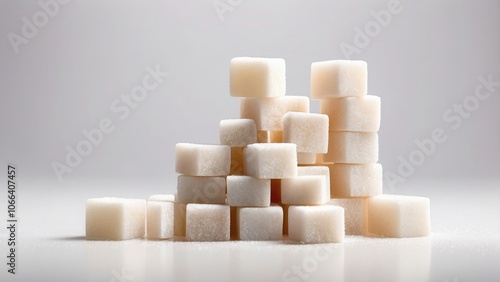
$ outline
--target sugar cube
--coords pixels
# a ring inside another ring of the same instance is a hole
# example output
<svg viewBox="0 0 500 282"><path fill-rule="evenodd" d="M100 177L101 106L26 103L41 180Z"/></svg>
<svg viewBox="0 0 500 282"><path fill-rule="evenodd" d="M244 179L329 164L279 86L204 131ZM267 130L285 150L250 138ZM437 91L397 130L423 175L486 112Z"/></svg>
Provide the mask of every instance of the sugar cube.
<svg viewBox="0 0 500 282"><path fill-rule="evenodd" d="M288 112L283 117L283 141L286 143L293 143L297 145L297 152L312 153L326 153L328 150L328 139L329 125L328 116L323 114L294 112Z"/></svg>
<svg viewBox="0 0 500 282"><path fill-rule="evenodd" d="M326 203L330 199L329 194L329 187L326 186L326 177L322 175L306 175L302 176L298 176L293 178L281 179L281 202L285 204L296 205L321 205Z"/></svg>
<svg viewBox="0 0 500 282"><path fill-rule="evenodd" d="M297 175L299 176L314 175L320 175L324 176L325 180L325 189L323 190L325 194L324 197L326 199L330 199L330 172L329 167L325 166L305 166L301 167L297 167Z"/></svg>
<svg viewBox="0 0 500 282"><path fill-rule="evenodd" d="M227 202L229 206L250 207L265 207L270 205L270 179L259 179L248 176L238 176L234 175L227 177Z"/></svg>
<svg viewBox="0 0 500 282"><path fill-rule="evenodd" d="M220 133L220 144L229 146L234 147L244 147L249 144L256 143L257 141L257 131L256 126L254 120L250 119L226 119L220 121L219 129Z"/></svg>
<svg viewBox="0 0 500 282"><path fill-rule="evenodd" d="M175 202L174 205L174 235L177 236L186 236L186 211L187 205L188 204L184 203Z"/></svg>
<svg viewBox="0 0 500 282"><path fill-rule="evenodd" d="M268 207L243 207L238 209L239 238L242 240L251 240L255 241L264 240L278 240L282 239L283 229L283 210L281 206L277 205L275 205Z"/></svg>
<svg viewBox="0 0 500 282"><path fill-rule="evenodd" d="M382 165L378 163L373 163L369 164L334 164L330 165L331 189L331 196L336 198L353 197L359 197L376 196L382 194L383 179L382 174Z"/></svg>
<svg viewBox="0 0 500 282"><path fill-rule="evenodd" d="M223 204L225 203L226 181L225 177L207 177L191 176L179 175L177 183L177 201L183 203L192 203Z"/></svg>
<svg viewBox="0 0 500 282"><path fill-rule="evenodd" d="M329 132L329 141L328 152L324 155L323 160L328 162L339 163L376 163L378 160L378 133L356 132Z"/></svg>
<svg viewBox="0 0 500 282"><path fill-rule="evenodd" d="M175 149L176 172L186 175L195 176L224 176L228 175L230 171L231 153L230 147L226 145L207 145L184 143L177 143Z"/></svg>
<svg viewBox="0 0 500 282"><path fill-rule="evenodd" d="M294 144L278 143L255 143L247 146L244 150L245 171L247 175L258 178L270 179L275 178L288 178L296 176L297 172L297 160L296 145Z"/></svg>
<svg viewBox="0 0 500 282"><path fill-rule="evenodd" d="M345 235L363 235L368 233L366 232L367 226L367 220L368 220L366 204L367 202L366 198L335 198L337 199L332 199L327 203L330 205L340 206L340 207L344 208L345 222Z"/></svg>
<svg viewBox="0 0 500 282"><path fill-rule="evenodd" d="M381 111L381 104L380 97L371 95L364 96L323 99L320 102L320 113L328 115L329 119L329 131L344 131L367 132L376 132L380 129Z"/></svg>
<svg viewBox="0 0 500 282"><path fill-rule="evenodd" d="M174 237L174 201L163 201L149 200L147 203L147 230L146 234L148 239L166 239Z"/></svg>
<svg viewBox="0 0 500 282"><path fill-rule="evenodd" d="M286 91L286 79L285 74L286 70L285 61L280 58L263 58L237 57L231 60L230 65L230 92L232 97L257 97L261 98L266 97L273 97L284 96Z"/></svg>
<svg viewBox="0 0 500 282"><path fill-rule="evenodd" d="M146 201L142 199L130 199L106 197L104 198L94 198L86 200L86 238L93 240L127 240L145 236L146 210Z"/></svg>
<svg viewBox="0 0 500 282"><path fill-rule="evenodd" d="M331 60L329 61L325 61L312 63L311 68L311 99L320 99L350 96L362 96L367 94L367 62L356 60Z"/></svg>
<svg viewBox="0 0 500 282"><path fill-rule="evenodd" d="M309 98L305 96L282 96L284 97L266 98L242 98L240 104L240 117L254 120L259 131L265 130L274 131L283 131L283 125L282 120L284 115L288 112L309 112Z"/></svg>
<svg viewBox="0 0 500 282"><path fill-rule="evenodd" d="M228 241L230 238L230 207L225 205L205 204L188 204L186 211L186 238L191 241Z"/></svg>
<svg viewBox="0 0 500 282"><path fill-rule="evenodd" d="M316 164L317 158L317 154L313 153L304 153L298 152L297 155L297 159L298 165L309 165Z"/></svg>
<svg viewBox="0 0 500 282"><path fill-rule="evenodd" d="M342 207L329 205L324 205L320 206L290 206L288 210L288 233L290 240L299 241L306 244L331 243L341 243L344 238L344 210Z"/></svg>
<svg viewBox="0 0 500 282"><path fill-rule="evenodd" d="M430 235L430 199L423 197L412 196L390 195L385 194L374 197L367 198L368 218L368 232L371 234L386 237L400 238L405 237L421 237Z"/></svg>

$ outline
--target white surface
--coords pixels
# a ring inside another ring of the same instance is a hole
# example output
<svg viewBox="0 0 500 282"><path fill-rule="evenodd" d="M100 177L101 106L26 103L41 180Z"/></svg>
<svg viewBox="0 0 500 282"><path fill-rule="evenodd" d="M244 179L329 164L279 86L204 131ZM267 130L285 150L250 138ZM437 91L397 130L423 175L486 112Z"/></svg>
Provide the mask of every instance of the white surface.
<svg viewBox="0 0 500 282"><path fill-rule="evenodd" d="M0 281L111 281L116 273L134 275L133 281L213 281L282 281L282 276L296 266L312 263L315 253L325 247L332 252L325 260L319 261L315 270L307 273L309 281L333 281L332 277L338 277L337 281L475 281L496 281L500 276L500 208L498 204L500 180L494 181L465 180L443 181L434 180L423 182L410 181L395 191L399 194L426 196L431 198L432 235L427 238L393 239L379 239L354 236L346 236L343 245L303 245L293 244L289 241L267 242L245 242L203 243L137 240L118 242L104 242L86 241L84 224L85 202L86 198L110 195L125 197L145 198L152 194L173 192L176 183L120 182L109 182L97 181L48 185L38 182L20 181L19 190L18 275L7 275L5 265L0 273ZM3 250L5 250L6 231L2 227L0 235ZM5 223L5 216L2 212L1 220Z"/></svg>

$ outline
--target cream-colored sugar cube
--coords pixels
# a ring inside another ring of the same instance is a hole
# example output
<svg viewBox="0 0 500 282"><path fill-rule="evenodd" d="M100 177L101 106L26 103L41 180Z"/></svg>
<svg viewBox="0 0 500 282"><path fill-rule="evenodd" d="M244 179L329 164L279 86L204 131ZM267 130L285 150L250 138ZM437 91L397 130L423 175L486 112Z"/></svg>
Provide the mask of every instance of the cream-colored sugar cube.
<svg viewBox="0 0 500 282"><path fill-rule="evenodd" d="M283 142L288 143L293 143L297 145L297 152L312 153L326 153L328 150L328 139L329 125L328 116L323 114L292 112L288 112L283 117Z"/></svg>
<svg viewBox="0 0 500 282"><path fill-rule="evenodd" d="M430 235L430 200L424 197L393 195L379 195L379 196L367 198L368 220L368 232L371 234L386 237L400 238L405 237L421 237Z"/></svg>
<svg viewBox="0 0 500 282"><path fill-rule="evenodd" d="M227 177L227 203L229 206L250 207L266 207L270 205L271 187L269 179L259 179L248 176L238 176L234 175Z"/></svg>
<svg viewBox="0 0 500 282"><path fill-rule="evenodd" d="M125 240L143 237L145 234L146 212L146 201L142 199L130 199L105 197L106 198L94 198L86 200L86 238L93 240Z"/></svg>
<svg viewBox="0 0 500 282"><path fill-rule="evenodd" d="M306 175L302 176L298 176L293 178L281 179L281 201L283 204L298 205L321 205L326 203L330 199L329 194L329 189L326 185L326 177L323 175Z"/></svg>
<svg viewBox="0 0 500 282"><path fill-rule="evenodd" d="M368 233L366 232L367 226L367 210L366 205L367 201L366 198L335 198L337 199L332 199L327 203L330 205L340 206L340 207L344 208L345 220L345 235L363 235Z"/></svg>
<svg viewBox="0 0 500 282"><path fill-rule="evenodd" d="M268 131L282 131L283 127L282 120L284 115L288 112L309 112L309 98L305 96L282 96L284 97L266 98L242 98L240 104L240 117L242 118L254 120L259 131L267 130Z"/></svg>
<svg viewBox="0 0 500 282"><path fill-rule="evenodd" d="M264 179L288 178L295 177L297 173L297 160L296 145L294 144L280 143L257 143L248 145L244 150L245 174L254 177Z"/></svg>
<svg viewBox="0 0 500 282"><path fill-rule="evenodd" d="M297 155L297 159L298 165L309 165L316 164L317 158L317 154L313 153L304 153L298 152Z"/></svg>
<svg viewBox="0 0 500 282"><path fill-rule="evenodd" d="M220 121L219 129L220 133L220 144L229 146L234 147L244 147L250 144L257 142L257 131L255 123L252 119L226 119Z"/></svg>
<svg viewBox="0 0 500 282"><path fill-rule="evenodd" d="M257 97L261 98L266 97L275 97L284 96L286 92L286 69L285 60L280 58L263 58L241 57L235 57L230 62L230 92L232 97Z"/></svg>
<svg viewBox="0 0 500 282"><path fill-rule="evenodd" d="M259 241L266 240L281 240L283 232L283 210L281 206L277 205L274 205L269 207L242 207L237 210L239 230L239 240L246 240Z"/></svg>
<svg viewBox="0 0 500 282"><path fill-rule="evenodd" d="M188 204L186 210L186 238L191 241L228 241L230 238L230 207L225 205L205 204Z"/></svg>
<svg viewBox="0 0 500 282"><path fill-rule="evenodd" d="M378 163L373 163L371 164L334 164L330 165L330 178L331 184L330 188L331 196L336 198L353 197L361 197L376 196L382 194L383 180L382 165Z"/></svg>
<svg viewBox="0 0 500 282"><path fill-rule="evenodd" d="M324 193L325 193L324 197L329 200L331 196L330 193L330 171L328 166L304 166L302 167L298 167L297 170L297 175L299 176L312 175L321 175L325 177L325 185L326 189L324 189Z"/></svg>
<svg viewBox="0 0 500 282"><path fill-rule="evenodd" d="M381 111L381 101L379 96L366 95L366 96L323 99L320 102L320 113L328 115L329 119L329 131L344 131L367 132L376 132L380 129Z"/></svg>
<svg viewBox="0 0 500 282"><path fill-rule="evenodd" d="M367 94L367 64L365 61L353 60L331 60L312 63L311 68L311 99L320 99L340 97L351 96L362 96Z"/></svg>
<svg viewBox="0 0 500 282"><path fill-rule="evenodd" d="M207 177L191 176L179 175L177 182L177 202L184 203L195 203L218 204L225 204L226 180L224 177Z"/></svg>
<svg viewBox="0 0 500 282"><path fill-rule="evenodd" d="M323 160L327 162L340 163L352 163L356 164L365 163L376 163L378 160L379 153L378 133L358 132L329 132L329 141L328 152L324 155Z"/></svg>
<svg viewBox="0 0 500 282"><path fill-rule="evenodd" d="M342 207L330 205L324 205L320 206L290 206L288 209L288 233L290 240L299 241L306 244L333 243L341 243L343 240L345 235L344 230L344 210Z"/></svg>
<svg viewBox="0 0 500 282"><path fill-rule="evenodd" d="M166 239L174 237L174 201L154 201L148 200L147 205L147 230L146 234L148 239Z"/></svg>
<svg viewBox="0 0 500 282"><path fill-rule="evenodd" d="M184 175L197 176L225 176L229 174L231 162L231 151L230 146L224 145L208 145L185 143L177 143L175 149L176 172Z"/></svg>

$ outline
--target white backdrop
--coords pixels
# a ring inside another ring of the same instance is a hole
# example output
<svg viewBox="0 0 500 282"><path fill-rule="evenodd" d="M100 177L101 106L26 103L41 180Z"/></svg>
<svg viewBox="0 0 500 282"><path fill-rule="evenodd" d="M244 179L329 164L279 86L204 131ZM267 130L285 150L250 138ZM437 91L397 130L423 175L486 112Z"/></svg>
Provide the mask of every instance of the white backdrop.
<svg viewBox="0 0 500 282"><path fill-rule="evenodd" d="M287 64L287 95L309 95L309 75L311 62L333 59L362 59L368 62L369 76L368 93L382 97L382 126L380 132L380 160L387 175L393 176L384 189L396 189L401 182L425 178L496 178L500 170L500 1L308 1L290 0L268 1L218 0L193 1L60 1L2 1L0 5L0 63L1 163L14 162L19 166L20 177L59 183L52 164L56 162L67 166L67 172L62 173L63 184L104 179L118 181L153 180L163 184L175 182L174 161L174 144L180 142L217 143L219 119L239 117L239 100L229 96L229 59L237 56L283 57ZM109 134L95 135L90 149L82 131L93 131L103 119ZM79 143L86 156L66 160L69 150L78 150ZM438 132L440 143L429 144L429 140ZM421 150L414 140L423 141L428 146ZM150 90L140 94L145 79ZM312 110L318 112L318 102L312 102ZM138 101L127 100L133 91Z"/></svg>

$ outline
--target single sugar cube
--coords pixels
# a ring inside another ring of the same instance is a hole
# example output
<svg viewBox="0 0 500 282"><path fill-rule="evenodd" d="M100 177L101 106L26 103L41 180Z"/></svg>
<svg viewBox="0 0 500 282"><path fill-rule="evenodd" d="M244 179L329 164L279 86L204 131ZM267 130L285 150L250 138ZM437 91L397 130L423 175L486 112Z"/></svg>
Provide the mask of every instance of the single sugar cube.
<svg viewBox="0 0 500 282"><path fill-rule="evenodd" d="M241 57L235 57L230 62L230 92L232 97L257 97L261 98L266 97L275 97L284 96L286 92L286 71L285 60L280 58L263 58Z"/></svg>
<svg viewBox="0 0 500 282"><path fill-rule="evenodd" d="M367 198L368 218L368 232L371 234L386 237L398 238L409 237L421 237L430 235L430 200L424 197L393 195L381 195L374 197Z"/></svg>
<svg viewBox="0 0 500 282"><path fill-rule="evenodd" d="M297 152L312 153L326 153L328 150L328 141L329 123L328 116L323 114L292 112L288 112L283 117L283 141L286 143L292 143L297 144Z"/></svg>
<svg viewBox="0 0 500 282"><path fill-rule="evenodd" d="M179 175L177 182L177 201L183 203L195 203L218 204L225 204L226 180L224 177L202 177Z"/></svg>
<svg viewBox="0 0 500 282"><path fill-rule="evenodd" d="M355 60L332 60L326 61L312 63L311 68L311 99L320 99L340 97L351 96L362 96L367 94L367 64L365 61Z"/></svg>
<svg viewBox="0 0 500 282"><path fill-rule="evenodd" d="M329 132L329 141L328 152L324 155L323 160L328 162L339 163L377 163L379 155L378 152L379 147L378 140L378 133L356 132Z"/></svg>
<svg viewBox="0 0 500 282"><path fill-rule="evenodd" d="M297 173L297 160L296 145L294 144L278 143L258 143L249 145L244 149L245 173L246 175L262 179L285 178L295 177Z"/></svg>
<svg viewBox="0 0 500 282"><path fill-rule="evenodd" d="M254 120L259 131L267 130L268 131L283 131L283 125L282 120L284 115L288 112L309 112L309 98L305 96L282 96L284 97L268 98L242 98L240 104L240 117Z"/></svg>
<svg viewBox="0 0 500 282"><path fill-rule="evenodd" d="M322 205L329 201L329 187L326 186L326 177L322 175L306 175L302 176L298 176L293 178L281 179L281 201L283 204L298 205Z"/></svg>
<svg viewBox="0 0 500 282"><path fill-rule="evenodd" d="M326 199L330 199L330 172L329 167L325 166L305 166L301 167L297 167L297 175L299 176L314 175L320 175L324 176L325 180L325 189L323 190L325 194L324 197Z"/></svg>
<svg viewBox="0 0 500 282"><path fill-rule="evenodd" d="M147 205L147 239L166 239L174 237L174 201L154 201L148 200Z"/></svg>
<svg viewBox="0 0 500 282"><path fill-rule="evenodd" d="M383 180L382 165L378 163L374 163L370 164L334 164L330 165L331 189L330 187L331 196L336 198L355 197L363 197L376 196L382 194Z"/></svg>
<svg viewBox="0 0 500 282"><path fill-rule="evenodd" d="M231 161L231 151L229 146L225 145L206 145L186 143L177 143L175 149L176 172L181 174L193 176L225 176L229 174Z"/></svg>
<svg viewBox="0 0 500 282"><path fill-rule="evenodd" d="M225 205L203 204L188 204L186 211L186 238L191 241L228 241L230 238L230 207Z"/></svg>
<svg viewBox="0 0 500 282"><path fill-rule="evenodd" d="M86 200L86 238L93 240L125 240L143 237L145 234L146 210L146 201L142 199L129 199L105 197L107 198L94 198Z"/></svg>
<svg viewBox="0 0 500 282"><path fill-rule="evenodd" d="M332 199L327 203L330 205L340 206L340 207L344 208L345 218L345 235L363 235L367 234L367 219L368 219L366 206L367 202L366 198L335 198L337 199Z"/></svg>
<svg viewBox="0 0 500 282"><path fill-rule="evenodd" d="M288 209L288 235L291 240L298 241L307 244L332 243L341 243L343 240L345 235L344 230L344 210L342 207L329 205L323 205L321 206L290 206Z"/></svg>
<svg viewBox="0 0 500 282"><path fill-rule="evenodd" d="M307 165L316 164L317 158L317 154L313 153L304 153L298 152L297 155L297 159L298 165Z"/></svg>
<svg viewBox="0 0 500 282"><path fill-rule="evenodd" d="M230 175L242 175L244 174L244 170L243 147L231 147L231 160Z"/></svg>
<svg viewBox="0 0 500 282"><path fill-rule="evenodd" d="M248 207L266 207L270 205L270 197L271 193L270 191L271 187L269 179L259 179L248 176L238 176L235 175L227 177L227 202L229 206Z"/></svg>
<svg viewBox="0 0 500 282"><path fill-rule="evenodd" d="M275 240L281 240L283 232L283 210L281 206L277 205L275 205L268 207L246 207L238 208L239 239L242 240L262 241Z"/></svg>
<svg viewBox="0 0 500 282"><path fill-rule="evenodd" d="M154 194L156 195L151 195L148 199L148 201L157 201L170 202L174 202L175 200L175 195L173 194Z"/></svg>
<svg viewBox="0 0 500 282"><path fill-rule="evenodd" d="M366 96L323 99L320 102L320 113L328 115L329 119L329 131L344 131L367 132L376 132L380 129L381 111L381 101L379 96L367 95Z"/></svg>
<svg viewBox="0 0 500 282"><path fill-rule="evenodd" d="M188 204L184 203L175 202L174 205L174 235L177 236L186 236L186 209L187 205Z"/></svg>
<svg viewBox="0 0 500 282"><path fill-rule="evenodd" d="M226 119L220 121L219 129L220 133L220 144L229 146L234 147L244 147L250 144L257 142L257 131L256 126L254 120L250 119Z"/></svg>

